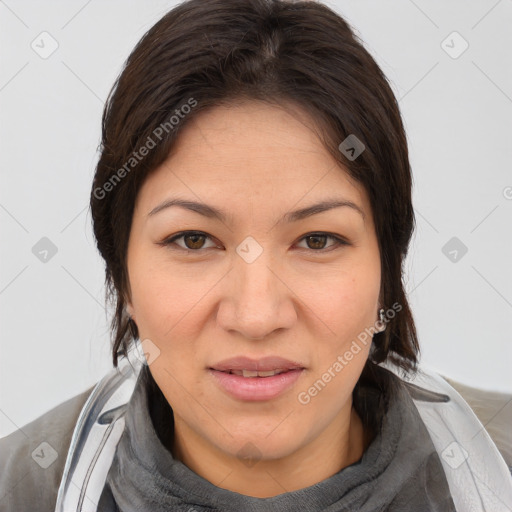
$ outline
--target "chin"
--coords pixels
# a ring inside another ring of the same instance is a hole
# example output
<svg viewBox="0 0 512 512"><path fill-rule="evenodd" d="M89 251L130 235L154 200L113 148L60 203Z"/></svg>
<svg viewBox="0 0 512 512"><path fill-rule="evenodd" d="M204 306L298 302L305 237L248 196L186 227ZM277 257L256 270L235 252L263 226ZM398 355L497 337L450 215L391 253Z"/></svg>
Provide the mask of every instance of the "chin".
<svg viewBox="0 0 512 512"><path fill-rule="evenodd" d="M252 423L252 428L243 430L240 435L234 434L233 437L229 436L223 437L218 445L214 439L212 442L216 443L219 449L230 455L247 461L247 466L260 460L277 460L285 457L297 450L300 446L300 441L296 437L291 439L291 434L288 430L277 433L271 429L265 428L263 432ZM272 432L271 436L266 432Z"/></svg>

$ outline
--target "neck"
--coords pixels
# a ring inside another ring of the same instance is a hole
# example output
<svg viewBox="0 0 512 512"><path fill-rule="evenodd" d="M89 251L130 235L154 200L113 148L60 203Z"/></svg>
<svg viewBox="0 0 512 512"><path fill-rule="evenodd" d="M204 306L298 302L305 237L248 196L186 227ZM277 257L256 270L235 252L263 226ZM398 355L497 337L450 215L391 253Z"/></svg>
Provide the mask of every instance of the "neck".
<svg viewBox="0 0 512 512"><path fill-rule="evenodd" d="M251 464L221 450L189 429L180 417L174 416L174 437L172 449L173 457L179 460L197 474L218 487L252 497L266 498L308 487L329 478L344 468L358 461L371 441L371 437L364 427L350 400L345 409L341 411L321 434L285 457L278 459L261 459Z"/></svg>

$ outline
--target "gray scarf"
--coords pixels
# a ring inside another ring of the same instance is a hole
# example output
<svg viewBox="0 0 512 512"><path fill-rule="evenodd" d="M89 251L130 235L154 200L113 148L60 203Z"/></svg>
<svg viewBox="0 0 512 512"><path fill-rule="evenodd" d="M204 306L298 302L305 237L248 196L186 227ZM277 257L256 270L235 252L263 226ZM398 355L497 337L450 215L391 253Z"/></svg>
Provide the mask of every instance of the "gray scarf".
<svg viewBox="0 0 512 512"><path fill-rule="evenodd" d="M353 512L456 512L441 462L406 386L399 378L383 368L374 365L373 374L378 377L378 385L359 386L354 396L354 404L366 425L373 422L365 411L382 410L381 416L375 421L376 435L360 460L315 485L269 498L255 498L217 487L195 473L181 462L173 458L171 451L173 430L172 410L154 381L147 366L143 367L125 413L126 425L117 448L98 507L98 512L206 512L218 511L235 512Z"/></svg>

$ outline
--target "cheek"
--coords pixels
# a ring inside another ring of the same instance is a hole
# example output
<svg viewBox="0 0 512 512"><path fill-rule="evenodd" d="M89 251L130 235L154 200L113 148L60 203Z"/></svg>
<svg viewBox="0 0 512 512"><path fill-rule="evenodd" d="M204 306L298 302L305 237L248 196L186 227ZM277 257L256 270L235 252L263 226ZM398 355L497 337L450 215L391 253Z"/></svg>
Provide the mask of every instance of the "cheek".
<svg viewBox="0 0 512 512"><path fill-rule="evenodd" d="M310 291L307 303L329 330L325 331L340 340L345 340L349 337L355 336L368 327L374 324L377 319L376 314L380 289L380 264L367 265L360 262L331 273L324 279L309 283Z"/></svg>
<svg viewBox="0 0 512 512"><path fill-rule="evenodd" d="M198 273L197 269L192 266L171 266L159 252L138 250L134 250L129 261L129 272L132 295L132 302L136 316L136 320L141 336L165 342L169 339L187 337L186 330L193 325L191 319L199 308L206 292L214 286L216 280L215 276Z"/></svg>
<svg viewBox="0 0 512 512"><path fill-rule="evenodd" d="M375 325L380 288L380 262L377 255L373 253L366 258L362 255L349 261L345 261L343 267L320 280L322 287L310 282L312 292L308 302L315 316L321 320L317 323L326 335L315 337L314 364L312 379L333 382L328 391L324 393L321 402L332 398L356 382L367 359L371 344L372 334L371 328ZM329 376L324 374L330 370Z"/></svg>
<svg viewBox="0 0 512 512"><path fill-rule="evenodd" d="M365 267L363 272L350 272L342 276L324 288L325 292L316 296L315 315L323 320L318 325L326 325L329 329L323 329L327 335L315 337L315 345L312 354L312 370L300 396L311 402L314 414L327 420L327 416L332 415L336 409L334 403L343 403L349 398L367 360L371 344L372 337L370 328L375 324L380 286L380 269ZM299 400L301 404L307 403Z"/></svg>

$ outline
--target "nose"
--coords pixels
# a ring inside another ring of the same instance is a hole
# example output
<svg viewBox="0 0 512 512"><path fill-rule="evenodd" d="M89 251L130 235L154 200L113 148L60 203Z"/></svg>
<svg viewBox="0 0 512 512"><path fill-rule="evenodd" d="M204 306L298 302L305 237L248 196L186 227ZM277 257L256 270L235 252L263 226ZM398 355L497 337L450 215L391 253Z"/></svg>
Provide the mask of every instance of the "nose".
<svg viewBox="0 0 512 512"><path fill-rule="evenodd" d="M238 332L244 339L257 340L266 339L277 330L291 328L297 319L297 312L294 305L293 292L286 280L281 266L274 264L268 253L264 251L253 263L246 262L243 258L236 256L233 268L226 277L225 288L217 314L217 321L220 327L227 331Z"/></svg>

